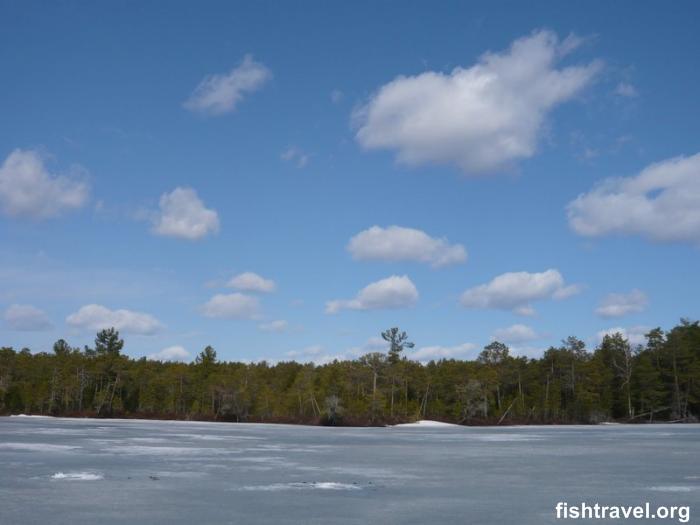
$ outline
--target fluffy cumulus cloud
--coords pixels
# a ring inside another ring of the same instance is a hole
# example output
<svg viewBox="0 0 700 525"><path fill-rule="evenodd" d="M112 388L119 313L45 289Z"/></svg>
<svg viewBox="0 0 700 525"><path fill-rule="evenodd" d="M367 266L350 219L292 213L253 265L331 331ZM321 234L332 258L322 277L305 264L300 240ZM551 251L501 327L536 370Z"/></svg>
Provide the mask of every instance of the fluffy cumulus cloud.
<svg viewBox="0 0 700 525"><path fill-rule="evenodd" d="M597 314L602 317L621 317L631 313L635 313L643 311L648 306L648 299L645 293L636 289L628 293L612 293L607 295L596 310Z"/></svg>
<svg viewBox="0 0 700 525"><path fill-rule="evenodd" d="M522 324L515 324L508 327L495 330L493 334L492 339L506 343L518 343L535 340L540 337L532 327Z"/></svg>
<svg viewBox="0 0 700 525"><path fill-rule="evenodd" d="M183 187L177 187L172 192L163 194L160 199L159 206L159 211L154 218L152 230L154 234L190 240L198 240L210 234L218 233L220 227L218 213L214 210L206 208L194 189Z"/></svg>
<svg viewBox="0 0 700 525"><path fill-rule="evenodd" d="M253 60L252 56L246 55L241 64L226 74L218 74L207 76L200 82L184 105L186 109L196 112L209 115L222 115L234 111L245 95L259 90L272 76L271 71L264 65Z"/></svg>
<svg viewBox="0 0 700 525"><path fill-rule="evenodd" d="M260 315L260 303L257 297L252 296L240 293L234 293L230 294L215 294L202 308L202 312L206 317L230 319L257 319Z"/></svg>
<svg viewBox="0 0 700 525"><path fill-rule="evenodd" d="M76 312L70 315L66 318L66 322L73 327L83 330L95 331L113 327L119 331L129 333L147 335L151 335L156 333L161 330L163 326L156 318L149 314L125 309L112 310L104 306L96 304L90 304L82 307Z"/></svg>
<svg viewBox="0 0 700 525"><path fill-rule="evenodd" d="M5 322L10 329L20 331L40 331L52 329L52 324L46 314L41 310L31 305L27 305L13 304L7 308L4 314L4 318Z"/></svg>
<svg viewBox="0 0 700 525"><path fill-rule="evenodd" d="M558 61L578 46L580 40L571 36L562 41L551 31L538 31L529 36L514 41L508 50L500 53L487 52L470 68L457 67L449 73L429 71L415 76L400 76L380 88L365 105L354 111L353 119L358 129L356 137L361 146L368 149L387 149L396 151L398 161L412 165L430 163L453 164L470 174L498 171L535 154L542 125L549 112L556 106L574 97L590 84L601 67L600 62L557 68Z"/></svg>
<svg viewBox="0 0 700 525"><path fill-rule="evenodd" d="M370 284L358 292L354 299L342 300L333 300L326 303L326 313L334 314L344 309L360 310L393 309L409 307L417 302L419 294L413 282L406 276L399 276L395 275Z"/></svg>
<svg viewBox="0 0 700 525"><path fill-rule="evenodd" d="M81 169L74 167L72 175L60 175L49 173L41 156L36 151L15 149L5 160L0 168L0 209L6 215L13 217L26 217L34 219L44 219L57 216L64 212L80 208L88 201L89 189Z"/></svg>
<svg viewBox="0 0 700 525"><path fill-rule="evenodd" d="M179 361L189 361L191 357L188 351L184 347L177 345L167 347L158 352L151 354L146 357L150 360L159 361L172 361L170 362Z"/></svg>
<svg viewBox="0 0 700 525"><path fill-rule="evenodd" d="M460 358L464 359L474 357L477 345L470 343L463 343L463 344L452 346L428 346L422 347L410 352L407 356L411 359L422 362L427 362L433 360Z"/></svg>
<svg viewBox="0 0 700 525"><path fill-rule="evenodd" d="M567 206L569 224L574 231L582 236L596 237L614 234L640 235L655 241L667 241L700 243L700 153L687 157L683 156L669 159L650 165L634 176L609 179L603 182L589 192L580 195Z"/></svg>
<svg viewBox="0 0 700 525"><path fill-rule="evenodd" d="M645 334L649 332L649 328L644 326L635 326L627 328L619 327L615 327L599 331L597 334L597 339L600 344L606 335L610 335L611 336L617 333L621 334L623 338L627 339L632 346L643 345L646 343Z"/></svg>
<svg viewBox="0 0 700 525"><path fill-rule="evenodd" d="M421 230L397 226L391 226L384 228L377 226L373 226L351 238L348 244L347 249L355 259L366 260L401 261L405 260L426 263L434 267L439 267L466 262L467 252L461 244L451 244L444 238L434 238Z"/></svg>
<svg viewBox="0 0 700 525"><path fill-rule="evenodd" d="M276 287L275 281L263 277L253 272L244 272L233 277L227 284L227 286L244 291L261 292L268 293L274 291Z"/></svg>
<svg viewBox="0 0 700 525"><path fill-rule="evenodd" d="M581 288L577 285L566 285L563 277L557 269L549 269L541 273L518 272L505 273L496 277L488 283L480 285L465 291L460 298L461 304L467 308L487 308L511 310L522 315L530 315L534 313L531 303L535 301L551 299L564 299L579 292Z"/></svg>
<svg viewBox="0 0 700 525"><path fill-rule="evenodd" d="M268 322L259 324L258 327L261 331L275 333L282 333L287 331L289 327L289 323L285 320L276 320Z"/></svg>

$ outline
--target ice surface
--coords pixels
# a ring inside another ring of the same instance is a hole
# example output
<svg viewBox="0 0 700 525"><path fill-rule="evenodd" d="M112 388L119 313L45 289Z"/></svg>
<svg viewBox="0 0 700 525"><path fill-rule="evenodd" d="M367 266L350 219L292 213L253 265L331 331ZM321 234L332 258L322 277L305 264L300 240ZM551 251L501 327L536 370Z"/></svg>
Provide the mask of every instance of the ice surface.
<svg viewBox="0 0 700 525"><path fill-rule="evenodd" d="M557 502L611 505L690 505L692 516L700 515L700 425L634 425L482 428L438 425L430 422L383 428L335 428L300 426L128 420L105 420L18 417L0 419L0 525L10 524L208 524L402 524L502 524L533 525L558 523L554 510Z"/></svg>

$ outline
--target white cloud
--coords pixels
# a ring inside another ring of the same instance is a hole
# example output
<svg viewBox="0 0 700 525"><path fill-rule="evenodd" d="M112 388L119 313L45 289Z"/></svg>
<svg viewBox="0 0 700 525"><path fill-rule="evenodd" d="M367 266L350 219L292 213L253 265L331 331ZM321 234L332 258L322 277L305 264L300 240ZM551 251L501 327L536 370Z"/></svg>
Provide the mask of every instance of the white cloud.
<svg viewBox="0 0 700 525"><path fill-rule="evenodd" d="M612 293L607 295L596 310L597 314L602 317L621 317L631 313L641 312L648 306L648 298L642 291L635 289L626 294L622 293Z"/></svg>
<svg viewBox="0 0 700 525"><path fill-rule="evenodd" d="M535 331L534 329L529 326L522 324L515 324L508 327L495 330L492 339L506 343L517 343L535 340L540 337Z"/></svg>
<svg viewBox="0 0 700 525"><path fill-rule="evenodd" d="M255 62L250 55L246 55L241 64L226 74L220 74L210 75L204 78L195 89L189 99L184 103L184 107L189 110L210 115L221 115L234 111L245 94L257 91L272 77L271 71L261 63Z"/></svg>
<svg viewBox="0 0 700 525"><path fill-rule="evenodd" d="M235 288L239 290L253 292L261 292L268 293L274 291L277 286L273 280L264 278L256 273L250 272L245 272L233 277L227 284L228 287Z"/></svg>
<svg viewBox="0 0 700 525"><path fill-rule="evenodd" d="M14 217L27 217L35 219L44 219L57 216L66 211L81 208L88 201L89 191L85 178L84 170L75 167L71 175L61 175L51 174L47 169L39 153L29 150L14 149L0 167L0 208L4 214Z"/></svg>
<svg viewBox="0 0 700 525"><path fill-rule="evenodd" d="M521 315L531 315L535 312L530 303L534 301L550 299L564 299L579 292L581 288L577 285L566 285L562 276L557 269L549 269L541 273L518 272L505 273L496 277L489 282L467 290L462 295L460 301L463 306L469 308L488 308L512 310Z"/></svg>
<svg viewBox="0 0 700 525"><path fill-rule="evenodd" d="M510 354L512 356L517 356L531 358L541 358L545 352L545 348L530 346L509 346Z"/></svg>
<svg viewBox="0 0 700 525"><path fill-rule="evenodd" d="M308 163L309 159L309 155L305 153L300 149L294 146L291 146L284 151L283 151L281 155L281 159L287 162L293 163L299 168L305 167Z"/></svg>
<svg viewBox="0 0 700 525"><path fill-rule="evenodd" d="M100 330L113 327L119 331L137 334L147 335L151 335L161 330L163 326L156 318L149 314L123 309L111 310L101 305L95 304L90 304L82 307L76 312L70 315L66 318L66 322L72 326L84 330Z"/></svg>
<svg viewBox="0 0 700 525"><path fill-rule="evenodd" d="M422 347L410 352L407 357L413 360L423 362L427 362L432 360L465 358L472 355L477 348L476 344L470 343L465 343L455 346L430 346Z"/></svg>
<svg viewBox="0 0 700 525"><path fill-rule="evenodd" d="M602 341L605 335L613 335L616 333L620 333L623 338L627 339L632 346L643 345L646 343L645 334L649 332L649 328L644 326L634 326L629 328L619 327L615 327L600 331L597 334L597 339L599 343Z"/></svg>
<svg viewBox="0 0 700 525"><path fill-rule="evenodd" d="M41 310L31 305L27 305L13 304L7 308L4 314L4 320L10 329L20 331L40 331L52 329L52 324L45 313Z"/></svg>
<svg viewBox="0 0 700 525"><path fill-rule="evenodd" d="M317 356L324 351L324 347L318 344L308 346L300 350L290 351L285 354L290 358L309 357Z"/></svg>
<svg viewBox="0 0 700 525"><path fill-rule="evenodd" d="M215 318L238 319L257 319L259 316L260 304L257 297L247 295L239 293L233 293L231 294L216 294L203 306L202 311L205 316Z"/></svg>
<svg viewBox="0 0 700 525"><path fill-rule="evenodd" d="M146 357L150 360L159 361L189 361L191 357L189 353L184 347L177 345L173 346L167 347L156 353L151 354Z"/></svg>
<svg viewBox="0 0 700 525"><path fill-rule="evenodd" d="M356 139L366 149L388 149L396 151L398 161L411 165L430 163L453 164L470 174L498 171L535 154L543 122L554 107L572 98L590 84L602 66L599 62L556 69L558 60L578 46L580 39L570 37L561 42L552 31L539 31L513 42L509 50L501 53L486 52L476 64L468 68L457 67L448 73L430 71L414 76L400 76L380 88L367 103L354 112L353 119L358 128Z"/></svg>
<svg viewBox="0 0 700 525"><path fill-rule="evenodd" d="M625 82L619 82L615 89L615 94L620 95L618 96L626 97L630 98L638 96L638 92L636 88L632 84Z"/></svg>
<svg viewBox="0 0 700 525"><path fill-rule="evenodd" d="M289 327L289 323L285 320L276 320L265 323L258 324L258 328L262 331L266 332L281 333L285 332Z"/></svg>
<svg viewBox="0 0 700 525"><path fill-rule="evenodd" d="M384 228L377 226L373 226L359 233L350 239L347 248L355 259L367 260L399 261L408 260L431 264L434 268L466 262L467 252L461 244L449 244L446 238L433 238L421 230L397 226L391 226Z"/></svg>
<svg viewBox="0 0 700 525"><path fill-rule="evenodd" d="M354 299L344 300L334 300L326 303L326 313L336 313L343 309L364 310L405 308L413 305L417 302L419 294L415 286L407 276L399 276L395 275L370 284L361 290Z"/></svg>
<svg viewBox="0 0 700 525"><path fill-rule="evenodd" d="M379 352L386 353L389 349L389 343L382 338L377 336L374 336L367 339L362 345L353 347L347 349L344 355L350 356L349 359L370 353Z"/></svg>
<svg viewBox="0 0 700 525"><path fill-rule="evenodd" d="M604 181L589 192L580 195L567 206L569 225L577 234L593 237L615 234L628 234L644 236L656 241L670 241L700 243L700 153L687 157L675 157L648 166L635 176L609 179Z"/></svg>
<svg viewBox="0 0 700 525"><path fill-rule="evenodd" d="M219 231L219 218L216 211L205 207L203 202L192 188L177 187L172 192L163 194L160 199L159 205L160 209L154 220L152 231L158 235L174 237L189 240L197 240Z"/></svg>
<svg viewBox="0 0 700 525"><path fill-rule="evenodd" d="M343 352L335 353L329 353L323 345L311 345L299 350L290 351L285 354L287 358L306 363L311 362L318 366L330 363L334 361L346 361L356 359L361 356L370 352L386 352L388 348L387 344L379 338L370 338L365 344L359 347L353 347ZM377 339L381 340L381 344L377 342Z"/></svg>

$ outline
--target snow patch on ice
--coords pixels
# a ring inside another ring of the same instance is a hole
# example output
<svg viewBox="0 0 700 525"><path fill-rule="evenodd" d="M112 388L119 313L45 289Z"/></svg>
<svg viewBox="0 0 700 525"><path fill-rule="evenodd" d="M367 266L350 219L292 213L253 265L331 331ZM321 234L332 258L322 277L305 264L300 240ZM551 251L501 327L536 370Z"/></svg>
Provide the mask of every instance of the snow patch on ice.
<svg viewBox="0 0 700 525"><path fill-rule="evenodd" d="M481 441L492 442L521 442L542 440L542 436L534 434L503 434L491 433L489 434L482 434L470 435L469 438Z"/></svg>
<svg viewBox="0 0 700 525"><path fill-rule="evenodd" d="M57 428L39 428L35 429L31 429L31 434L49 435L59 435L76 436L80 436L84 435L85 431L81 429Z"/></svg>
<svg viewBox="0 0 700 525"><path fill-rule="evenodd" d="M653 486L649 490L661 492L691 492L700 489L700 487L696 486Z"/></svg>
<svg viewBox="0 0 700 525"><path fill-rule="evenodd" d="M88 472L57 472L51 476L51 479L57 480L78 481L95 481L104 479L104 475L100 473Z"/></svg>
<svg viewBox="0 0 700 525"><path fill-rule="evenodd" d="M131 455L166 455L185 456L203 454L201 455L214 454L225 454L233 451L228 450L211 448L191 447L150 446L142 445L125 445L123 446L113 446L104 450L108 452Z"/></svg>
<svg viewBox="0 0 700 525"><path fill-rule="evenodd" d="M141 443L167 443L171 441L169 440L164 438L150 437L133 437L127 439L130 441Z"/></svg>
<svg viewBox="0 0 700 525"><path fill-rule="evenodd" d="M348 490L361 490L361 485L336 482L293 482L291 483L277 483L266 485L256 485L240 487L238 490L249 491L274 491L301 490L333 490L337 491Z"/></svg>
<svg viewBox="0 0 700 525"><path fill-rule="evenodd" d="M421 428L430 427L459 427L459 425L437 421L429 420L420 420L413 423L406 423L394 425L396 427L401 427L405 428L410 427L423 427Z"/></svg>
<svg viewBox="0 0 700 525"><path fill-rule="evenodd" d="M68 452L82 447L76 446L39 443L16 443L10 442L8 443L0 443L0 448L13 450L17 450L39 452Z"/></svg>
<svg viewBox="0 0 700 525"><path fill-rule="evenodd" d="M242 440L254 440L258 438L246 436L225 436L206 434L184 433L178 433L176 434L170 434L170 436L180 438L195 440L220 441L225 441L241 439Z"/></svg>

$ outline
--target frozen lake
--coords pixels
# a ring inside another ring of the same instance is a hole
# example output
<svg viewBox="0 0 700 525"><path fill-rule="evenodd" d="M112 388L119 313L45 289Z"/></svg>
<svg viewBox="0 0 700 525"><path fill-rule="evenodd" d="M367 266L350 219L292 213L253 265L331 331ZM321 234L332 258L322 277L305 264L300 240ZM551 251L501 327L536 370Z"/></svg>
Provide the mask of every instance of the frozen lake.
<svg viewBox="0 0 700 525"><path fill-rule="evenodd" d="M696 522L700 513L700 425L600 426L479 428L451 427L336 428L273 425L119 420L91 420L15 417L0 419L0 524L87 524L136 523L345 524L373 523L420 524L535 524L565 522L555 519L554 508L557 502L615 504L690 505L690 523Z"/></svg>

